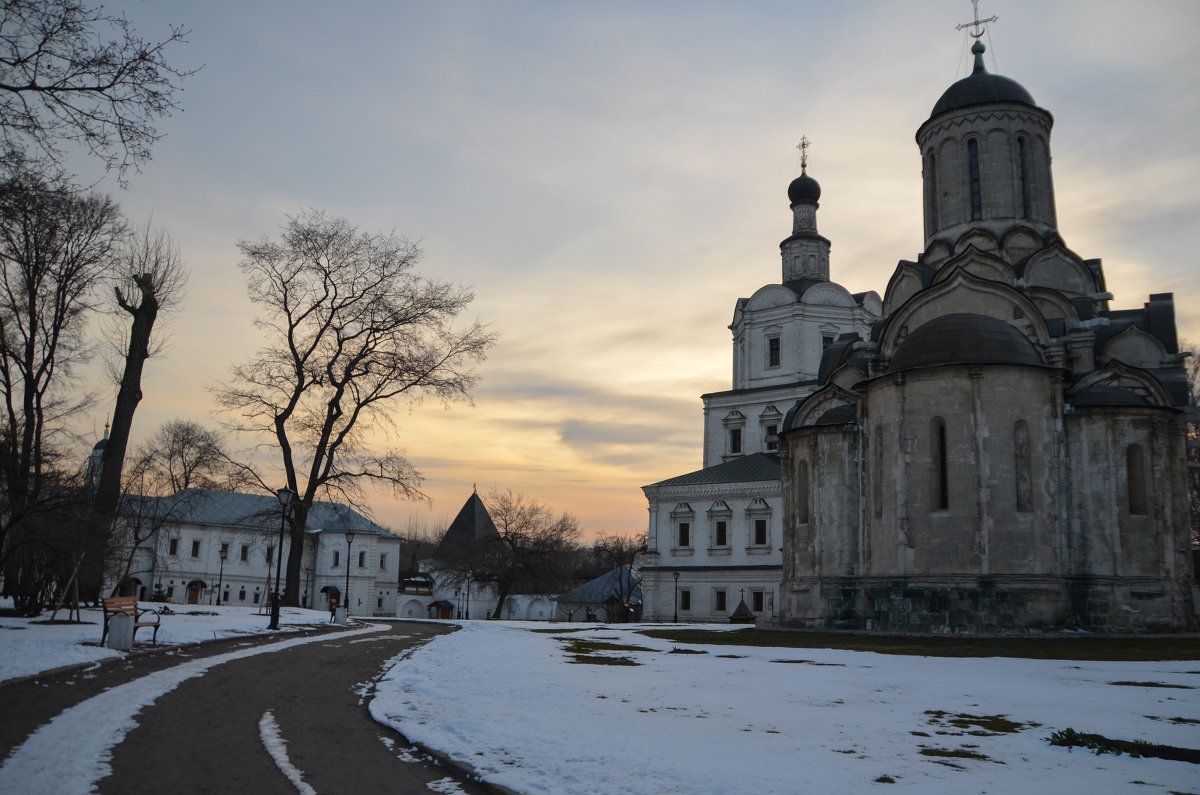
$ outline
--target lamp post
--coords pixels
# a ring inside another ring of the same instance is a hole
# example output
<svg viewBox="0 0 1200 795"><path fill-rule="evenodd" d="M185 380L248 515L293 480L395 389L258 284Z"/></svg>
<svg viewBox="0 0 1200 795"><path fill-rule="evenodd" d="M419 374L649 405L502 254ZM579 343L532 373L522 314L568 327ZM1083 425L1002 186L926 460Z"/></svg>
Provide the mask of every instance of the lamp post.
<svg viewBox="0 0 1200 795"><path fill-rule="evenodd" d="M220 567L219 572L219 581L217 591L217 605L221 606L221 596L223 581L223 567L228 555L228 548L223 543L219 550Z"/></svg>
<svg viewBox="0 0 1200 795"><path fill-rule="evenodd" d="M680 571L673 571L674 585L674 607L673 622L678 624L678 583L680 576Z"/></svg>
<svg viewBox="0 0 1200 795"><path fill-rule="evenodd" d="M281 575L282 552L287 511L296 495L290 488L285 487L277 490L277 497L281 510L279 541L276 551L276 571L274 589L272 596L271 617L268 629L278 629L280 613L280 600L279 583Z"/></svg>
<svg viewBox="0 0 1200 795"><path fill-rule="evenodd" d="M344 533L347 543L346 578L345 605L347 621L349 617L349 609L351 605L350 598L350 575L351 553L351 547L355 534L353 530L348 530Z"/></svg>

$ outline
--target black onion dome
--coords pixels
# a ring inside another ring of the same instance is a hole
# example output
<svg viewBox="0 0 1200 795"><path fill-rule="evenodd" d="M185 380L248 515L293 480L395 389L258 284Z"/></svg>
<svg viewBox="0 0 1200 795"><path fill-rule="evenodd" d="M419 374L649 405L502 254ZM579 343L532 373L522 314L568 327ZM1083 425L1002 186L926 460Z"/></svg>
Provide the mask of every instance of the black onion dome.
<svg viewBox="0 0 1200 795"><path fill-rule="evenodd" d="M805 203L816 204L820 198L821 190L819 183L803 172L800 176L793 180L788 189L788 196L791 203L796 204Z"/></svg>
<svg viewBox="0 0 1200 795"><path fill-rule="evenodd" d="M951 85L936 103L931 114L931 118L947 112L970 106L994 103L1019 103L1036 107L1036 103L1028 91L1017 82L1004 76L988 73L984 67L982 55L986 47L977 40L972 48L975 58L974 68L971 75Z"/></svg>
<svg viewBox="0 0 1200 795"><path fill-rule="evenodd" d="M892 358L891 371L947 364L1006 364L1039 366L1044 364L1038 349L1025 335L1012 325L996 318L976 314L956 313L937 318L926 323L907 335L901 342Z"/></svg>

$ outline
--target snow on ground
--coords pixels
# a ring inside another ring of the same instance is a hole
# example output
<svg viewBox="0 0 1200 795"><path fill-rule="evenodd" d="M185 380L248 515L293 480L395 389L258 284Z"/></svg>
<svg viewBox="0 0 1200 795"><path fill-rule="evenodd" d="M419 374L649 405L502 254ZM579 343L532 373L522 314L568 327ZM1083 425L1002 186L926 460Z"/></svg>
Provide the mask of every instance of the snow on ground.
<svg viewBox="0 0 1200 795"><path fill-rule="evenodd" d="M1096 662L912 657L848 651L717 646L680 646L707 654L669 654L676 644L648 638L628 628L600 627L577 633L563 625L557 635L527 624L473 622L399 660L378 684L371 714L416 741L474 767L487 780L526 793L805 793L861 793L894 781L891 788L928 793L999 792L1194 792L1200 789L1200 765L1154 759L1138 759L1051 747L1044 738L1063 728L1193 748L1200 744L1200 662ZM631 658L638 666L573 664L561 637L646 647L652 651L606 651L599 655ZM1003 716L1023 725L1017 732L995 732L995 724L955 726L950 721L960 716ZM1120 681L1157 683L1176 687L1120 686Z"/></svg>
<svg viewBox="0 0 1200 795"><path fill-rule="evenodd" d="M48 624L36 623L50 618L49 612L35 619L0 617L0 681L29 676L58 667L126 656L125 653L98 646L103 628L102 610L83 609L80 617L86 624ZM269 616L258 613L257 608L227 606L171 605L174 614L162 616L157 640L162 644L183 644L241 635L266 633ZM297 626L328 622L329 612L285 607L281 609L280 631L295 631ZM151 641L153 629L142 628L136 632L138 644ZM68 618L65 610L58 614L59 621ZM150 608L162 605L142 605Z"/></svg>

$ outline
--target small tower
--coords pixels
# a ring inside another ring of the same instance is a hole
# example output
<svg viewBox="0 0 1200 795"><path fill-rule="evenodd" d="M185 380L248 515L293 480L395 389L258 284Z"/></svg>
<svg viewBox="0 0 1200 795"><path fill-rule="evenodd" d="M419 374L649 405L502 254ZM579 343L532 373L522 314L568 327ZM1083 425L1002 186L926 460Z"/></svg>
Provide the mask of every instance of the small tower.
<svg viewBox="0 0 1200 795"><path fill-rule="evenodd" d="M817 233L816 217L821 191L820 184L806 173L808 140L803 136L800 143L802 174L789 184L788 195L793 215L793 233L780 244L784 283L804 279L829 280L830 241Z"/></svg>

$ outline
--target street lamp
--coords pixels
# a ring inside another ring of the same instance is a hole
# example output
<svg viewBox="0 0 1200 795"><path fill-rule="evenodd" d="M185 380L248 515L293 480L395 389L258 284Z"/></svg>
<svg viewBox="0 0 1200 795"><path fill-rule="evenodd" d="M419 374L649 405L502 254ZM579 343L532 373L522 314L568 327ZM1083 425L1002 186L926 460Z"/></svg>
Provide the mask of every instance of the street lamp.
<svg viewBox="0 0 1200 795"><path fill-rule="evenodd" d="M220 565L218 589L217 590L217 605L220 606L221 602L221 596L223 580L223 567L228 555L228 549L226 545L222 544L219 550Z"/></svg>
<svg viewBox="0 0 1200 795"><path fill-rule="evenodd" d="M346 616L347 620L349 619L350 597L350 578L351 548L355 534L353 530L348 530L344 533L347 543L346 576L346 591L345 596Z"/></svg>
<svg viewBox="0 0 1200 795"><path fill-rule="evenodd" d="M674 609L673 622L678 624L678 583L680 576L680 571L673 571L674 585Z"/></svg>
<svg viewBox="0 0 1200 795"><path fill-rule="evenodd" d="M466 581L466 587L465 620L470 620L470 610L469 612L470 605L471 583L471 575L468 573Z"/></svg>
<svg viewBox="0 0 1200 795"><path fill-rule="evenodd" d="M281 510L281 517L279 541L276 551L276 571L269 629L279 629L280 603L279 583L281 576L282 553L287 511L296 495L290 488L285 487L277 490L277 497Z"/></svg>

